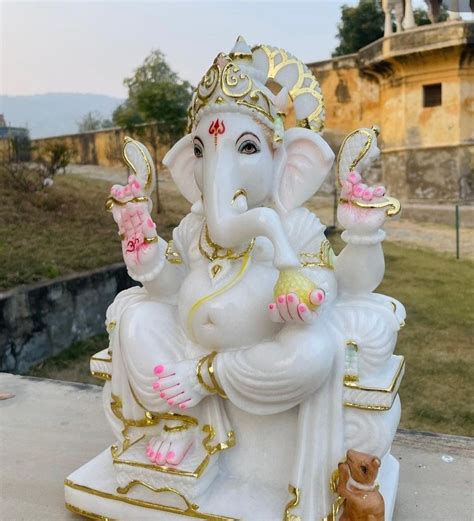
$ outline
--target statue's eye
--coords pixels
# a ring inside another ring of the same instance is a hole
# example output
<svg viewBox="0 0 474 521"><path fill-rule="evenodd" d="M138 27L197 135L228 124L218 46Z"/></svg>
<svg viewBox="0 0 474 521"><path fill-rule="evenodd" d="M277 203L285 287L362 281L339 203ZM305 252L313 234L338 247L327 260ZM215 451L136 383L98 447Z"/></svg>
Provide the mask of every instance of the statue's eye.
<svg viewBox="0 0 474 521"><path fill-rule="evenodd" d="M364 464L363 466L362 464L361 469L364 474L367 474L368 469L367 468Z"/></svg>
<svg viewBox="0 0 474 521"><path fill-rule="evenodd" d="M247 140L242 143L239 147L238 151L243 154L247 154L248 155L258 153L260 150L254 142L250 140Z"/></svg>
<svg viewBox="0 0 474 521"><path fill-rule="evenodd" d="M201 158L203 157L203 153L202 149L199 145L195 144L194 145L194 154L196 158Z"/></svg>

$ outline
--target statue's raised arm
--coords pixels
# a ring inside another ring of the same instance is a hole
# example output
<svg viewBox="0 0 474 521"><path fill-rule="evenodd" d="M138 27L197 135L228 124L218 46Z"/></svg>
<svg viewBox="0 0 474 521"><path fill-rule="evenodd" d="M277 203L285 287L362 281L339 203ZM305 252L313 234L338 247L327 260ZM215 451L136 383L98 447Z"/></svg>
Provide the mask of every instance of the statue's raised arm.
<svg viewBox="0 0 474 521"><path fill-rule="evenodd" d="M381 244L385 237L383 226L387 217L394 217L400 213L400 202L392 197L387 197L384 186L369 187L363 180L363 174L380 155L377 140L379 132L377 127L356 129L346 137L341 146L336 163L336 181L340 189L340 199L337 212L338 220L344 229L341 238L348 244L337 258L336 271L340 291L355 294L370 293L379 285L383 278L385 268L383 251Z"/></svg>
<svg viewBox="0 0 474 521"><path fill-rule="evenodd" d="M151 196L155 187L156 179L153 161L146 147L136 140L126 137L123 146L123 159L131 173L125 186L119 185L112 186L109 197L106 202L106 209L112 212L113 217L118 227L118 232L121 242L123 257L130 277L137 281L142 283L149 293L153 295L164 295L176 293L183 278L183 270L178 267L181 263L180 255L173 249L173 242L168 243L158 236L156 229L156 225L151 216L152 202Z"/></svg>

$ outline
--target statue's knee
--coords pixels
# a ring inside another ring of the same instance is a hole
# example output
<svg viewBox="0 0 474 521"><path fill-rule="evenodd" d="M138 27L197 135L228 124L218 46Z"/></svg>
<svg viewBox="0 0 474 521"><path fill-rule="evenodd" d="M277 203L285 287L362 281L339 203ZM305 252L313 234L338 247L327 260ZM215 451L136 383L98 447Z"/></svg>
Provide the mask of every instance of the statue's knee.
<svg viewBox="0 0 474 521"><path fill-rule="evenodd" d="M123 311L119 326L120 337L122 342L137 342L139 339L142 332L146 330L147 318L146 307L148 306L144 303L140 303L131 306Z"/></svg>
<svg viewBox="0 0 474 521"><path fill-rule="evenodd" d="M331 341L326 334L308 334L299 340L295 347L297 351L295 359L296 365L295 369L301 381L309 385L318 387L326 378L332 369L334 357L334 351L331 347Z"/></svg>

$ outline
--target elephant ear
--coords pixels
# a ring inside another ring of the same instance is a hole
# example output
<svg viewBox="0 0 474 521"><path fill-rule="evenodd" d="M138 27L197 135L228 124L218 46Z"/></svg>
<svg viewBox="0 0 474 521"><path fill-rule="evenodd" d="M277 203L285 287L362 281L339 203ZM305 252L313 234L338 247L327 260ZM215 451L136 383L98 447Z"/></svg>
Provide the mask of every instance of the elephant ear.
<svg viewBox="0 0 474 521"><path fill-rule="evenodd" d="M193 204L200 199L201 193L195 181L194 172L194 165L195 159L193 141L191 134L187 134L176 143L168 152L163 159L163 163L169 170L174 181L181 193L187 200Z"/></svg>
<svg viewBox="0 0 474 521"><path fill-rule="evenodd" d="M291 128L285 132L283 145L286 151L286 161L274 196L276 202L286 210L289 211L300 206L312 196L319 188L329 173L334 161L334 154L329 146L320 135L309 129L297 128Z"/></svg>

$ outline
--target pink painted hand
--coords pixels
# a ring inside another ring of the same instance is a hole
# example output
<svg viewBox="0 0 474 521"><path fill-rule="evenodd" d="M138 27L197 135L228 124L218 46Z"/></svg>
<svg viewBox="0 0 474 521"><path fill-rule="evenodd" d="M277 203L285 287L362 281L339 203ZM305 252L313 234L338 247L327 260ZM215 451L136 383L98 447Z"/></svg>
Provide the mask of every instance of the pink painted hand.
<svg viewBox="0 0 474 521"><path fill-rule="evenodd" d="M369 187L367 184L363 183L360 174L356 171L352 171L342 185L341 192L341 198L345 199L349 201L358 199L365 202L377 201L385 195L386 191L383 186Z"/></svg>
<svg viewBox="0 0 474 521"><path fill-rule="evenodd" d="M365 204L376 203L383 201L386 191L383 186L370 187L362 181L360 174L356 171L352 171L342 184L341 193L341 201L338 208L338 219L340 224L347 230L359 235L369 235L374 233L382 227L386 219L386 210L378 208L362 208L353 203L358 202Z"/></svg>
<svg viewBox="0 0 474 521"><path fill-rule="evenodd" d="M156 232L156 226L150 215L151 203L143 194L142 186L135 176L131 175L128 179L128 184L124 186L119 185L115 185L111 188L112 212L114 219L118 226L119 230L119 234L122 240L122 250L124 259L127 265L134 267L150 263L154 257L156 246L158 239Z"/></svg>
<svg viewBox="0 0 474 521"><path fill-rule="evenodd" d="M282 294L276 300L276 302L270 303L268 307L270 318L273 322L280 323L288 323L309 324L313 322L317 315L316 311L325 299L325 292L321 289L315 289L309 293L309 300L314 309L312 311L305 303L301 302L298 296L294 293L290 293L286 295Z"/></svg>
<svg viewBox="0 0 474 521"><path fill-rule="evenodd" d="M184 360L177 362L159 364L154 367L153 371L157 378L153 385L153 390L159 394L161 398L167 402L170 407L174 407L183 410L193 407L198 404L207 393L199 383L196 376L196 367L199 360L194 359L190 360Z"/></svg>

